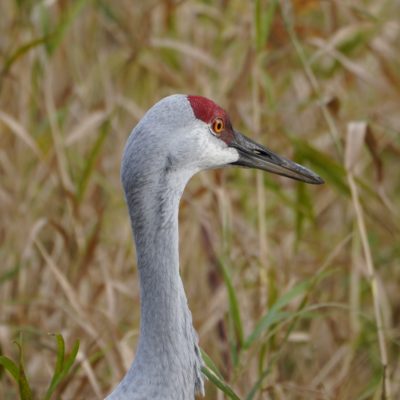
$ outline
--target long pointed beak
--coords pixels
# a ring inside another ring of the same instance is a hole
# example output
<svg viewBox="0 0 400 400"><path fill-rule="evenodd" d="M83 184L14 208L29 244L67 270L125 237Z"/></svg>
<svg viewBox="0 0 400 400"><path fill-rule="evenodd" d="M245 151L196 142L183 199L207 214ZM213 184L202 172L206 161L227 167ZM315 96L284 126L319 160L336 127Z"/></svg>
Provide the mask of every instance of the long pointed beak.
<svg viewBox="0 0 400 400"><path fill-rule="evenodd" d="M312 184L320 184L324 183L323 179L310 170L296 163L274 153L268 149L248 138L242 134L234 130L234 139L229 143L229 147L235 148L239 154L239 160L231 164L233 164L250 168L254 168L266 171L291 178L300 181Z"/></svg>

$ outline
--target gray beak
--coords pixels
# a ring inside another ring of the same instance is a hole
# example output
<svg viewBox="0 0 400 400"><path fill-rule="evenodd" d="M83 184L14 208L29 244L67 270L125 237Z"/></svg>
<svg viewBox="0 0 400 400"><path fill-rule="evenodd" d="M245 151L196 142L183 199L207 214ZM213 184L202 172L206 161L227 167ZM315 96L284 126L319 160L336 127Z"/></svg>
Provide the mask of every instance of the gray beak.
<svg viewBox="0 0 400 400"><path fill-rule="evenodd" d="M235 148L239 154L239 160L231 164L250 168L254 168L266 171L308 183L313 184L321 184L325 182L316 174L310 170L296 163L278 155L261 145L248 138L237 131L233 131L234 135L233 140L229 143L229 147Z"/></svg>

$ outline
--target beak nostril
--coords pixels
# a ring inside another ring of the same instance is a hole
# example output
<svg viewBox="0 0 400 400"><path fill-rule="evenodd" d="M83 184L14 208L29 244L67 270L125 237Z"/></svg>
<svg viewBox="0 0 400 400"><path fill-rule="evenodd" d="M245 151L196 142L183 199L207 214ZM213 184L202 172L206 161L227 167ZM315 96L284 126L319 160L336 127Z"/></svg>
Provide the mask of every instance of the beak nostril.
<svg viewBox="0 0 400 400"><path fill-rule="evenodd" d="M266 157L270 157L270 154L262 149L253 149L252 151L254 155Z"/></svg>

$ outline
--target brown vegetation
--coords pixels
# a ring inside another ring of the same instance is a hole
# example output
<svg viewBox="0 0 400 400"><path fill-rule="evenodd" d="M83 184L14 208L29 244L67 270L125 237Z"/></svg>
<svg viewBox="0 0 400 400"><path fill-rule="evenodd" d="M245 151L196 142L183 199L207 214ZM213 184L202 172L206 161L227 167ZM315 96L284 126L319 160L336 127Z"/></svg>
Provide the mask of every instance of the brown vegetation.
<svg viewBox="0 0 400 400"><path fill-rule="evenodd" d="M229 385L242 399L395 399L400 397L399 341L400 337L400 139L400 9L398 1L273 1L209 1L1 0L0 5L0 297L0 352L16 360L18 352L13 342L21 333L26 373L37 399L43 395L53 372L55 356L54 339L47 333L62 332L69 349L77 338L81 342L75 368L56 390L59 399L91 399L103 397L121 378L133 359L139 324L138 291L133 242L119 178L120 160L126 137L147 108L163 96L173 93L205 94L229 110L235 127L280 153L305 164L325 178L323 187L308 186L275 176L238 169L202 172L189 183L181 207L181 271L202 348L212 359ZM10 377L0 369L0 399L16 399L17 389ZM225 395L209 382L206 399L222 399Z"/></svg>

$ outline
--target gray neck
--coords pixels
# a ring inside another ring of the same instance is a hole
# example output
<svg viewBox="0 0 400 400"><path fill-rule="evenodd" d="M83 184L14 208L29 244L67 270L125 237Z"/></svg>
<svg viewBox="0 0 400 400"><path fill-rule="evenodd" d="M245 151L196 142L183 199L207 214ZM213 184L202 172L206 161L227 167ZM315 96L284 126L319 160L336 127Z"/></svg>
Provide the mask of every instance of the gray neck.
<svg viewBox="0 0 400 400"><path fill-rule="evenodd" d="M125 187L125 192L130 214L136 246L138 268L140 279L141 307L141 322L139 342L135 360L127 374L110 398L149 399L193 399L195 394L204 392L201 370L202 362L198 347L197 336L192 326L192 320L179 272L179 250L178 217L179 201L185 185L190 176L176 176L176 173L163 171L156 181L147 181L145 185L137 188ZM129 397L111 397L123 392Z"/></svg>

